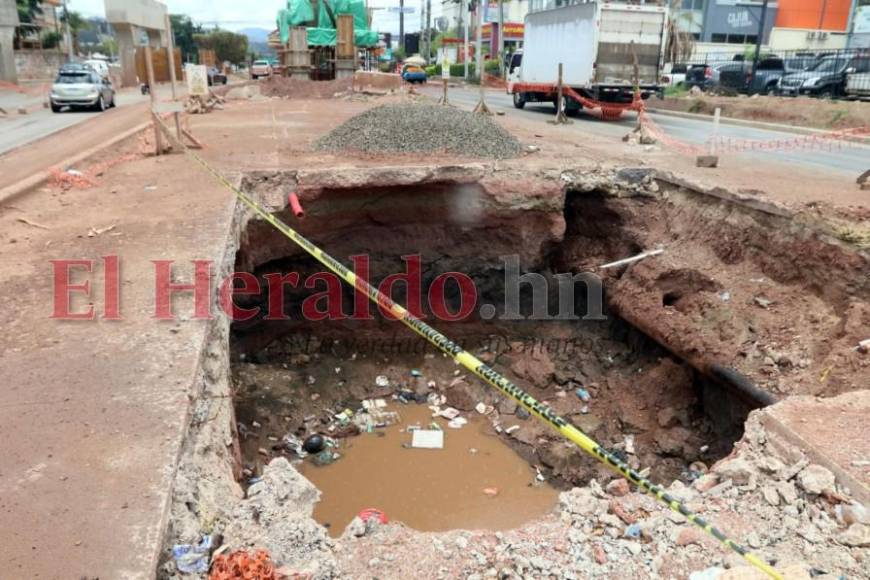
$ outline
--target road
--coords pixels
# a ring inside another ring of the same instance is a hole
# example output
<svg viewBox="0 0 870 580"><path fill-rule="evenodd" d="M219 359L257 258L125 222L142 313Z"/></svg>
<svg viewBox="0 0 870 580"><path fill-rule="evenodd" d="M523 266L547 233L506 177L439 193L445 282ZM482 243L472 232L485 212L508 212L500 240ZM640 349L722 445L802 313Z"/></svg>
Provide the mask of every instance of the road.
<svg viewBox="0 0 870 580"><path fill-rule="evenodd" d="M764 151L753 151L734 155L749 160L767 159L781 163L822 168L826 170L856 176L867 170L870 147L852 144L832 151L815 149ZM649 114L655 123L673 139L696 145L703 145L711 134L712 122L655 114ZM618 121L604 121L589 112L582 111L572 126L576 130L617 139L621 138L635 125L635 115L628 113ZM555 114L551 104L527 104L523 110L514 109L511 96L501 90L489 89L486 96L487 104L493 108L505 111L506 115L518 116L531 119L540 119L544 116ZM787 132L722 124L719 133L723 138L745 139L763 141L795 139L796 134ZM449 88L449 98L451 103L465 109L471 109L478 102L478 88ZM431 96L441 96L441 89L433 86L423 90Z"/></svg>
<svg viewBox="0 0 870 580"><path fill-rule="evenodd" d="M101 114L94 111L67 111L56 114L45 108L31 109L30 114L22 115L14 114L7 118L0 121L0 155L17 148L67 128L80 124ZM149 98L142 95L138 89L126 89L118 92L116 97L118 108L122 108L144 102ZM38 103L42 101L42 97L30 100Z"/></svg>

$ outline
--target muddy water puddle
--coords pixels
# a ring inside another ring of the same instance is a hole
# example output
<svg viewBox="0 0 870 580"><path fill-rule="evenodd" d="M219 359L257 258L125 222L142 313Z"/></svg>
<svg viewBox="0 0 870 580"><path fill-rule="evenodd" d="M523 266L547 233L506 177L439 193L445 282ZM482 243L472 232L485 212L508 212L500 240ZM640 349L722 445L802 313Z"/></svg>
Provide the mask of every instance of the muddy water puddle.
<svg viewBox="0 0 870 580"><path fill-rule="evenodd" d="M433 417L428 405L408 405L394 404L387 409L399 412L398 424L342 440L338 460L328 465L314 465L309 457L297 468L322 491L322 497L314 512L315 519L328 527L332 536L339 536L350 521L364 508L378 508L391 520L397 520L420 531L441 531L451 529L511 529L551 511L556 504L558 491L545 482L537 481L535 470L497 437L486 420L465 414L470 422L459 429L449 428L445 419ZM406 427L419 424L426 430L434 421L444 432L442 449L411 448L412 434Z"/></svg>

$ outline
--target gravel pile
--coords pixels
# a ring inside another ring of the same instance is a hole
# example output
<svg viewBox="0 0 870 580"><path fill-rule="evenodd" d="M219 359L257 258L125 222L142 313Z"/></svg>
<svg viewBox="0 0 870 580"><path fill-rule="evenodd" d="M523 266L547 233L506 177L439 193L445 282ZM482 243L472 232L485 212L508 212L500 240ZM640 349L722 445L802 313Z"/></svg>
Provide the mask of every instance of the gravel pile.
<svg viewBox="0 0 870 580"><path fill-rule="evenodd" d="M336 151L349 150L380 153L443 153L465 156L503 159L518 156L522 147L514 137L487 116L463 111L450 107L414 103L410 104L395 104L378 106L350 119L316 142L316 148L323 151Z"/></svg>

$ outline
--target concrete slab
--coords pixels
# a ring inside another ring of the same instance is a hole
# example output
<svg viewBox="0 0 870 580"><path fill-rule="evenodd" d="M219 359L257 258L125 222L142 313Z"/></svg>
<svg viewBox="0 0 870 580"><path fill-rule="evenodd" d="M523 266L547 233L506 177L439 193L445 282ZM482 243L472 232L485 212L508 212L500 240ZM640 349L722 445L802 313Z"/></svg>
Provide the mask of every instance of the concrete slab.
<svg viewBox="0 0 870 580"><path fill-rule="evenodd" d="M812 461L826 467L836 475L838 483L848 488L853 496L865 503L870 503L870 439L863 435L870 412L870 390L862 390L827 399L812 397L794 397L765 409L762 414L762 422L766 428L776 433L806 453Z"/></svg>

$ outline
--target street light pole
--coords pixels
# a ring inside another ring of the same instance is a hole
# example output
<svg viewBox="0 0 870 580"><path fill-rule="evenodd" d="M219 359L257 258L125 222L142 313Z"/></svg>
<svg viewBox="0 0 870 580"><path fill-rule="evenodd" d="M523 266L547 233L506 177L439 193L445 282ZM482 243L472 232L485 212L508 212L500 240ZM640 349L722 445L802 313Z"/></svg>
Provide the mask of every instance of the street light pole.
<svg viewBox="0 0 870 580"><path fill-rule="evenodd" d="M399 6L400 10L399 15L399 47L403 53L405 48L404 27L404 0L399 0Z"/></svg>
<svg viewBox="0 0 870 580"><path fill-rule="evenodd" d="M468 81L469 72L468 55L469 33L469 20L470 16L468 10L468 4L469 0L460 0L462 4L463 21L464 33L463 53L464 73L464 79Z"/></svg>

